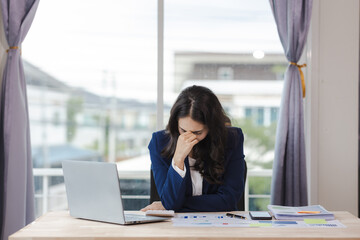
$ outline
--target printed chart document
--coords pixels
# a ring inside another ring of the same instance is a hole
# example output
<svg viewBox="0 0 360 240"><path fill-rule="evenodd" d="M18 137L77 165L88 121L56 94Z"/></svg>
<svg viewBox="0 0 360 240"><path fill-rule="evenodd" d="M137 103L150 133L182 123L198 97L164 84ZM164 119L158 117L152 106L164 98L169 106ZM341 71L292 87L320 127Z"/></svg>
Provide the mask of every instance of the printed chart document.
<svg viewBox="0 0 360 240"><path fill-rule="evenodd" d="M180 227L262 227L303 228L319 228L317 227L326 228L343 228L347 227L337 220L333 220L329 221L324 219L306 219L302 221L281 221L283 220L277 221L272 220L268 221L263 220L257 221L251 220L249 216L245 215L247 218L246 220L242 219L227 217L226 214L214 213L176 213L172 220L173 226Z"/></svg>
<svg viewBox="0 0 360 240"><path fill-rule="evenodd" d="M268 208L274 217L278 220L295 220L314 219L318 219L333 220L334 218L334 214L328 211L320 205L316 205L299 207L277 206L279 205L268 205Z"/></svg>

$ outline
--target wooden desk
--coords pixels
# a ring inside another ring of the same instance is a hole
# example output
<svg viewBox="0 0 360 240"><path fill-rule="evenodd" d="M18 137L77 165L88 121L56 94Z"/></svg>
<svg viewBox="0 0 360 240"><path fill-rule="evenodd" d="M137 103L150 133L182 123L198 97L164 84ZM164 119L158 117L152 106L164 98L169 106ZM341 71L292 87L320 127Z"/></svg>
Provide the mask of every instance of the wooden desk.
<svg viewBox="0 0 360 240"><path fill-rule="evenodd" d="M253 240L258 239L276 240L281 239L304 239L308 240L313 239L360 239L360 220L354 216L347 212L334 212L336 219L341 221L348 228L338 228L334 229L326 228L220 228L198 227L173 227L171 221L123 226L121 225L104 223L77 219L71 217L67 211L58 211L56 212L49 212L32 223L15 233L9 237L10 240L51 239L130 239L134 240L137 239L249 239Z"/></svg>

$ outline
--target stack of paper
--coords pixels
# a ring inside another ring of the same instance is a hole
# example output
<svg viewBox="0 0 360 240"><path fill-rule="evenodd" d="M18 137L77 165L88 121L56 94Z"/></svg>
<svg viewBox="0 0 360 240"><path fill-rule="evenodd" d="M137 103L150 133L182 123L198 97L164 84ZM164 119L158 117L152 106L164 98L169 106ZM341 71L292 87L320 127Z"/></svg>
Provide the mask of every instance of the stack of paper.
<svg viewBox="0 0 360 240"><path fill-rule="evenodd" d="M298 207L279 206L275 205L268 205L268 208L274 217L279 220L293 220L314 219L318 219L333 220L334 218L334 214L328 211L320 205L317 205Z"/></svg>

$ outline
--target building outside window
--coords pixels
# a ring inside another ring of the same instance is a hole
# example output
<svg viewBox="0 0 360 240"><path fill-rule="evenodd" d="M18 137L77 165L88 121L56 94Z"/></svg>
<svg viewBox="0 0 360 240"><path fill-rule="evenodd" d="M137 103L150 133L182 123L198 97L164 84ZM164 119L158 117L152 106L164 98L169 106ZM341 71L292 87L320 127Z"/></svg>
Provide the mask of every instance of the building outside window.
<svg viewBox="0 0 360 240"><path fill-rule="evenodd" d="M233 80L234 78L234 72L232 68L233 67L219 67L218 70L218 75L217 79L222 80Z"/></svg>

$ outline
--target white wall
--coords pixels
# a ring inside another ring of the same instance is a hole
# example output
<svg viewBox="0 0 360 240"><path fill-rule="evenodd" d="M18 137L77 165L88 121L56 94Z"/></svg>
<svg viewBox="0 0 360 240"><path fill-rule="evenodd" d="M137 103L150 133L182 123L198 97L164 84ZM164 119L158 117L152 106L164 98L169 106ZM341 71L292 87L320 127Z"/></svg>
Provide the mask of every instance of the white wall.
<svg viewBox="0 0 360 240"><path fill-rule="evenodd" d="M311 33L307 57L311 66L308 70L307 99L305 100L308 160L310 187L310 204L320 204L330 210L346 210L357 216L358 212L358 140L359 76L359 0L353 0L342 1L336 0L315 0L313 8Z"/></svg>

